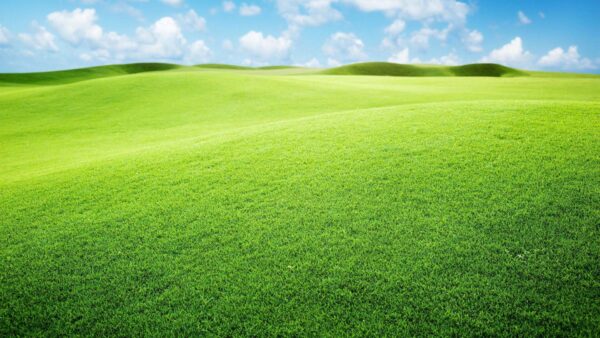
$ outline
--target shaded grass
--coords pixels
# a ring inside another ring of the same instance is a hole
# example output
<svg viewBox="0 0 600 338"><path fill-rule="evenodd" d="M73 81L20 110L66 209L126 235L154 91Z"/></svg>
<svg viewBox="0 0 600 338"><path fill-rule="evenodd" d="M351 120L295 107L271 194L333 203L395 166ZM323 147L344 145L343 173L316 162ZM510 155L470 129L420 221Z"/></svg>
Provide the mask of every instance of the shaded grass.
<svg viewBox="0 0 600 338"><path fill-rule="evenodd" d="M358 63L325 70L321 73L332 75L365 75L388 76L404 76L408 77L421 76L467 76L490 77L515 76L522 76L527 74L518 70L497 64L472 64L460 66L417 65L389 63L387 62L369 62L367 63Z"/></svg>
<svg viewBox="0 0 600 338"><path fill-rule="evenodd" d="M70 70L35 73L10 73L0 74L0 83L11 84L45 85L56 84L65 84L87 80L108 77L149 72L162 71L176 69L179 65L159 63L137 63L135 64L130 64L102 66Z"/></svg>
<svg viewBox="0 0 600 338"><path fill-rule="evenodd" d="M218 335L222 336L333 335L405 336L410 335L594 335L600 326L599 262L600 146L600 83L597 79L487 78L403 78L251 75L246 72L196 72L185 70L118 77L0 94L0 243L0 335Z"/></svg>

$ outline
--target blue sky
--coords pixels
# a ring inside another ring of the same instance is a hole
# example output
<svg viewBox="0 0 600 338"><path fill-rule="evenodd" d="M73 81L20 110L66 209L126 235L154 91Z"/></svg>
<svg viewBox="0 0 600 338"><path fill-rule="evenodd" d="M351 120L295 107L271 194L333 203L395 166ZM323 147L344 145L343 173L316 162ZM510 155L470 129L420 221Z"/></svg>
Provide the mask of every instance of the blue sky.
<svg viewBox="0 0 600 338"><path fill-rule="evenodd" d="M0 2L0 72L43 71L105 64L154 61L193 64L211 62L250 65L290 64L323 67L362 61L386 61L406 63L460 64L478 62L496 62L519 68L587 72L600 72L600 0L561 1L557 0L482 0L476 1L438 0L163 0L4 0Z"/></svg>

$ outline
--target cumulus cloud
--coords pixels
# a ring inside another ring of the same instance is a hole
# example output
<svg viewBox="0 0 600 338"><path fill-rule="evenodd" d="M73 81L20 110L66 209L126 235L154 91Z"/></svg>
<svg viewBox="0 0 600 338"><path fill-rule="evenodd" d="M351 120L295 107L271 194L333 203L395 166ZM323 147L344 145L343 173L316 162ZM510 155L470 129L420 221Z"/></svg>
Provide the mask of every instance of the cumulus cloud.
<svg viewBox="0 0 600 338"><path fill-rule="evenodd" d="M323 52L329 57L336 60L353 61L363 60L367 58L367 55L364 51L364 44L362 40L358 38L355 34L351 33L337 32L332 35L326 42L323 47Z"/></svg>
<svg viewBox="0 0 600 338"><path fill-rule="evenodd" d="M413 48L424 50L428 49L432 40L445 43L450 35L458 34L463 41L467 49L471 51L481 51L482 34L477 31L470 31L466 26L467 17L471 8L463 2L454 0L384 0L380 1L360 0L339 0L339 2L356 7L360 10L368 12L378 11L395 20L385 29L386 35L381 43L385 48L400 51L408 44ZM421 28L408 34L404 34L407 20L421 23Z"/></svg>
<svg viewBox="0 0 600 338"><path fill-rule="evenodd" d="M476 30L471 30L473 31L466 31L463 37L463 41L468 50L472 52L480 52L483 50L481 45L483 42L484 38L482 33Z"/></svg>
<svg viewBox="0 0 600 338"><path fill-rule="evenodd" d="M203 31L206 26L206 20L200 16L192 9L186 13L178 16L179 20L185 28L194 31Z"/></svg>
<svg viewBox="0 0 600 338"><path fill-rule="evenodd" d="M212 53L209 47L201 40L197 40L191 44L188 48L188 52L186 55L185 59L187 63L194 64L207 62L212 57Z"/></svg>
<svg viewBox="0 0 600 338"><path fill-rule="evenodd" d="M338 20L342 18L342 14L330 6L336 0L276 0L276 5L279 13L288 23L290 25L290 29L294 30L304 26L317 26L332 21Z"/></svg>
<svg viewBox="0 0 600 338"><path fill-rule="evenodd" d="M388 62L398 63L403 64L428 64L451 65L457 65L460 61L457 55L453 53L437 58L433 58L428 60L422 60L418 58L411 58L409 48L404 48L391 56L388 60Z"/></svg>
<svg viewBox="0 0 600 338"><path fill-rule="evenodd" d="M546 67L568 69L578 70L593 69L597 68L593 61L587 58L580 57L577 46L571 46L566 50L560 47L555 48L551 50L545 55L539 59L538 64L541 66Z"/></svg>
<svg viewBox="0 0 600 338"><path fill-rule="evenodd" d="M429 64L446 65L450 66L457 65L460 63L460 59L457 55L453 53L449 53L448 55L445 55L438 58L434 58L427 60L422 60L418 58L411 59L411 63L420 64Z"/></svg>
<svg viewBox="0 0 600 338"><path fill-rule="evenodd" d="M292 46L292 42L291 39L285 36L276 37L269 35L263 35L262 32L251 31L240 37L239 42L242 49L261 61L280 60L287 57Z"/></svg>
<svg viewBox="0 0 600 338"><path fill-rule="evenodd" d="M70 12L68 11L63 11L50 13L47 17L48 21L61 38L74 45L84 42L88 42L96 44L101 40L103 33L102 28L96 24L97 18L95 9L82 9L78 8Z"/></svg>
<svg viewBox="0 0 600 338"><path fill-rule="evenodd" d="M531 24L532 22L526 15L523 11L518 11L517 15L518 17L519 22L524 25Z"/></svg>
<svg viewBox="0 0 600 338"><path fill-rule="evenodd" d="M0 46L8 44L10 39L10 33L8 29L0 25Z"/></svg>
<svg viewBox="0 0 600 338"><path fill-rule="evenodd" d="M222 5L224 11L227 12L232 12L236 7L235 3L231 1L224 1Z"/></svg>
<svg viewBox="0 0 600 338"><path fill-rule="evenodd" d="M385 28L385 33L386 33L392 36L395 36L403 32L407 23L404 20L400 19L396 19L394 22Z"/></svg>
<svg viewBox="0 0 600 338"><path fill-rule="evenodd" d="M87 52L81 53L79 56L81 60L88 62L96 60L101 60L99 61L107 62L111 60L111 54L108 50L104 49L98 49L100 50L95 50Z"/></svg>
<svg viewBox="0 0 600 338"><path fill-rule="evenodd" d="M186 42L179 25L172 17L163 17L148 28L137 28L136 33L139 43L138 49L141 54L149 58L156 58L163 59L176 58L182 56L183 52L183 46Z"/></svg>
<svg viewBox="0 0 600 338"><path fill-rule="evenodd" d="M440 41L446 41L449 33L454 26L450 25L443 30L437 29L433 29L428 27L424 27L419 30L412 33L410 40L411 44L415 47L419 49L427 49L429 46L430 39L434 38Z"/></svg>
<svg viewBox="0 0 600 338"><path fill-rule="evenodd" d="M305 67L310 68L321 68L321 64L319 60L315 58L313 58L308 61L304 63L297 64L297 66Z"/></svg>
<svg viewBox="0 0 600 338"><path fill-rule="evenodd" d="M51 33L44 27L36 23L33 24L34 33L30 34L24 33L19 34L19 39L25 44L38 50L42 50L55 52L58 51L58 47L55 41L55 36Z"/></svg>
<svg viewBox="0 0 600 338"><path fill-rule="evenodd" d="M523 43L521 37L515 37L513 40L501 47L492 51L489 55L485 57L480 60L482 62L492 62L499 63L507 65L516 66L525 66L529 64L532 58L531 52L526 51L523 47Z"/></svg>
<svg viewBox="0 0 600 338"><path fill-rule="evenodd" d="M163 17L158 20L148 27L138 27L134 36L123 35L113 32L104 33L93 39L94 44L90 46L91 50L80 54L81 59L87 61L97 60L107 62L134 60L181 60L188 63L203 62L209 59L212 55L211 51L202 39L188 44L182 32L182 28L179 22L172 17ZM192 10L179 18L183 25L187 25L191 29L196 30L204 28L205 22ZM63 38L74 40L71 35L66 34ZM83 34L74 34L73 36L86 36Z"/></svg>
<svg viewBox="0 0 600 338"><path fill-rule="evenodd" d="M463 34L466 48L472 51L481 51L482 34L476 31L472 33L466 27L466 21L471 9L465 2L456 0L306 0L275 0L279 14L288 22L288 28L285 34L292 37L296 37L304 26L317 26L344 18L338 8L342 6L350 6L364 12L381 12L393 20L384 30L386 35L381 44L387 49L398 50L404 47L409 42L412 48L423 49L428 48L432 39L444 43L450 34ZM404 33L408 21L416 21L422 24L421 29L411 34ZM340 57L331 57L333 61L338 61Z"/></svg>
<svg viewBox="0 0 600 338"><path fill-rule="evenodd" d="M393 55L387 60L390 62L402 64L406 64L410 63L410 53L409 48L404 48Z"/></svg>
<svg viewBox="0 0 600 338"><path fill-rule="evenodd" d="M144 17L142 11L132 6L125 2L118 2L110 6L111 10L117 13L123 13L135 18L140 21L143 21Z"/></svg>
<svg viewBox="0 0 600 338"><path fill-rule="evenodd" d="M428 19L454 23L457 24L464 23L469 12L469 6L462 2L454 0L380 0L376 1L370 0L341 0L344 2L355 6L364 11L381 11L409 20L420 21Z"/></svg>
<svg viewBox="0 0 600 338"><path fill-rule="evenodd" d="M253 16L258 15L261 13L261 9L259 6L255 5L249 5L245 3L243 3L240 7L239 11L241 16Z"/></svg>
<svg viewBox="0 0 600 338"><path fill-rule="evenodd" d="M161 2L165 4L170 6L177 7L182 5L184 1L182 0L161 0Z"/></svg>
<svg viewBox="0 0 600 338"><path fill-rule="evenodd" d="M469 6L460 1L454 0L380 0L376 1L370 0L276 0L278 11L291 25L298 26L316 26L324 23L341 19L342 15L337 9L333 8L333 4L343 4L355 7L362 11L369 12L377 11L385 13L389 16L404 20L423 21L436 21L452 23L456 25L463 25L469 12Z"/></svg>

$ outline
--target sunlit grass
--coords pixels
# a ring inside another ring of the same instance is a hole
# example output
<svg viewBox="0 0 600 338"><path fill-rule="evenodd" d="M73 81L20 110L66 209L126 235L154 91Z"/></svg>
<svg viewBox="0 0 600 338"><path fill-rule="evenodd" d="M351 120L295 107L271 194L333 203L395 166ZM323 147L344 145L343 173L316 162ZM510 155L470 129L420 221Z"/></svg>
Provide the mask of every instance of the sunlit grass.
<svg viewBox="0 0 600 338"><path fill-rule="evenodd" d="M511 78L406 78L362 76L282 75L281 70L214 70L180 69L44 86L5 85L0 91L0 262L0 335L224 335L404 336L411 335L593 335L600 327L600 228L600 78L526 76Z"/></svg>

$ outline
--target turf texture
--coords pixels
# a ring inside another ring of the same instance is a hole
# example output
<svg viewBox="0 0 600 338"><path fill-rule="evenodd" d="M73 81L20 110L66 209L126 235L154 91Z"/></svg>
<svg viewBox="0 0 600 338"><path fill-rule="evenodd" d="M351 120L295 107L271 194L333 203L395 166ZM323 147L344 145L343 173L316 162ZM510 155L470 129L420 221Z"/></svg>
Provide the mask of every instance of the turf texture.
<svg viewBox="0 0 600 338"><path fill-rule="evenodd" d="M0 76L0 335L218 336L595 336L600 326L600 77L505 70L515 77L466 77L454 68L452 76L415 77L336 75L300 68L238 69L221 65L194 67L141 64L38 74Z"/></svg>

